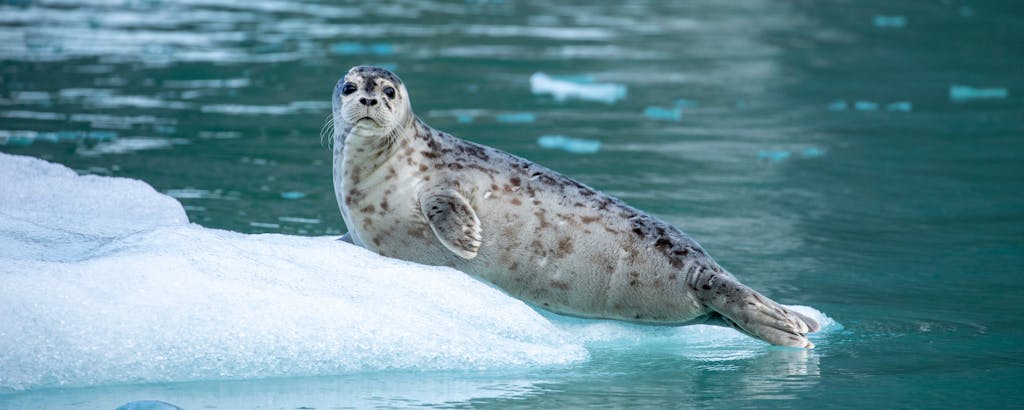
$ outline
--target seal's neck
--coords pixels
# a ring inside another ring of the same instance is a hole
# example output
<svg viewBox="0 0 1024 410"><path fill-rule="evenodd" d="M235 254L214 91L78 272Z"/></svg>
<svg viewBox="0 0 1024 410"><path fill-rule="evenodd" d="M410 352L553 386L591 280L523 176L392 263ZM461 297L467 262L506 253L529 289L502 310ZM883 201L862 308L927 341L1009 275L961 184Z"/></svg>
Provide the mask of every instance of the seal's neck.
<svg viewBox="0 0 1024 410"><path fill-rule="evenodd" d="M379 168L393 156L403 140L413 138L415 134L415 116L409 115L389 131L374 126L368 121L364 121L354 124L347 124L346 128L335 134L335 160L342 170L355 171L364 175L372 172Z"/></svg>

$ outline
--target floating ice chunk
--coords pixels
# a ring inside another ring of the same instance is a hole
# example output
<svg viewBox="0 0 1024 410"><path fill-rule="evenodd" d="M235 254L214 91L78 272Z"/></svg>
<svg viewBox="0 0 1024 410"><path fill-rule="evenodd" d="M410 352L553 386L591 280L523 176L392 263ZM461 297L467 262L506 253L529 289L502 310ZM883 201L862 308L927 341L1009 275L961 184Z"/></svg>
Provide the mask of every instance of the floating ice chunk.
<svg viewBox="0 0 1024 410"><path fill-rule="evenodd" d="M343 55L352 55L371 54L381 56L386 56L394 54L394 48L392 44L388 43L376 43L368 45L356 42L342 42L333 44L330 48L331 53Z"/></svg>
<svg viewBox="0 0 1024 410"><path fill-rule="evenodd" d="M323 375L375 370L493 369L497 368L572 365L588 358L586 349L525 304L458 271L388 259L329 237L299 237L270 234L248 235L190 225L180 204L142 182L128 179L78 175L66 167L31 158L0 154L0 297L0 391L62 386Z"/></svg>
<svg viewBox="0 0 1024 410"><path fill-rule="evenodd" d="M907 18L904 16L896 15L892 16L880 15L875 15L872 20L873 24L877 27L884 28L901 28L906 26L907 22Z"/></svg>
<svg viewBox="0 0 1024 410"><path fill-rule="evenodd" d="M495 119L499 122L508 123L532 123L536 120L536 115L532 113L527 112L515 113L498 114Z"/></svg>
<svg viewBox="0 0 1024 410"><path fill-rule="evenodd" d="M610 104L625 98L627 93L626 86L622 84L608 83L576 82L550 76L541 72L533 74L530 78L531 92L538 95L551 94L556 100L561 102L571 98L602 102Z"/></svg>
<svg viewBox="0 0 1024 410"><path fill-rule="evenodd" d="M835 100L827 105L827 109L831 111L846 111L849 107L848 103L844 100Z"/></svg>
<svg viewBox="0 0 1024 410"><path fill-rule="evenodd" d="M456 117L457 121L462 124L468 124L473 122L474 120L474 116L469 114L457 114Z"/></svg>
<svg viewBox="0 0 1024 410"><path fill-rule="evenodd" d="M1008 97L1008 89L1004 88L979 88L963 85L951 85L949 91L950 99L955 102L960 102L977 99L1004 99Z"/></svg>
<svg viewBox="0 0 1024 410"><path fill-rule="evenodd" d="M892 112L908 112L912 111L913 106L911 102L907 101L902 101L898 102L888 103L885 107L886 110Z"/></svg>
<svg viewBox="0 0 1024 410"><path fill-rule="evenodd" d="M876 111L879 107L878 103L873 102L869 101L857 101L854 105L854 109L858 111Z"/></svg>
<svg viewBox="0 0 1024 410"><path fill-rule="evenodd" d="M302 192L294 191L287 191L280 194L283 199L301 199L305 197L306 197L306 193Z"/></svg>
<svg viewBox="0 0 1024 410"><path fill-rule="evenodd" d="M672 121L681 121L682 117L682 108L672 107L674 108L667 108L655 106L649 106L644 109L644 116L652 119Z"/></svg>
<svg viewBox="0 0 1024 410"><path fill-rule="evenodd" d="M825 150L815 147L808 147L801 150L801 155L805 158L813 158L820 157L825 155Z"/></svg>
<svg viewBox="0 0 1024 410"><path fill-rule="evenodd" d="M601 142L594 140L578 139L560 135L545 135L538 138L537 142L540 147L548 149L561 149L571 153L580 154L590 154L598 152L601 147Z"/></svg>
<svg viewBox="0 0 1024 410"><path fill-rule="evenodd" d="M773 162L779 162L787 159L791 157L791 152L787 150L761 150L758 154L758 158L762 160L767 160Z"/></svg>
<svg viewBox="0 0 1024 410"><path fill-rule="evenodd" d="M126 403L116 408L115 410L182 410L180 407L163 401L155 400L140 400Z"/></svg>

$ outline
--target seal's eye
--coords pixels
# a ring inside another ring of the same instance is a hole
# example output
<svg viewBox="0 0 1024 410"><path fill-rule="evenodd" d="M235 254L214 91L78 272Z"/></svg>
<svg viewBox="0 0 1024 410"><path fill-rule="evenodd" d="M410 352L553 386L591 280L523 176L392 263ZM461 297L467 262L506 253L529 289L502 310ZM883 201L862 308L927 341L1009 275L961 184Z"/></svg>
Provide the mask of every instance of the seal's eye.
<svg viewBox="0 0 1024 410"><path fill-rule="evenodd" d="M356 85L350 82L347 82L343 85L342 90L342 95L348 95L356 91L357 89Z"/></svg>
<svg viewBox="0 0 1024 410"><path fill-rule="evenodd" d="M388 86L383 89L384 94L390 99L394 99L396 95L396 91L393 87L389 86Z"/></svg>

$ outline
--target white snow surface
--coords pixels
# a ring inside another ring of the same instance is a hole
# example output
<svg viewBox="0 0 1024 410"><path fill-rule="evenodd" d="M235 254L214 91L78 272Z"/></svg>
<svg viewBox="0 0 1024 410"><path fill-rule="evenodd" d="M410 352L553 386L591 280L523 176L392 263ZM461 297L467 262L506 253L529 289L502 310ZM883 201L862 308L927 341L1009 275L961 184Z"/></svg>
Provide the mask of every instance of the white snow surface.
<svg viewBox="0 0 1024 410"><path fill-rule="evenodd" d="M567 318L538 312L522 302L456 270L389 259L329 237L306 237L269 234L251 235L191 225L180 203L138 180L78 175L68 168L37 159L0 153L0 392L49 387L325 375L388 370L479 370L573 365L589 359L588 347L635 342L648 339L694 347L762 349L766 346L732 330L705 326L664 328ZM812 308L800 308L827 327L842 327Z"/></svg>

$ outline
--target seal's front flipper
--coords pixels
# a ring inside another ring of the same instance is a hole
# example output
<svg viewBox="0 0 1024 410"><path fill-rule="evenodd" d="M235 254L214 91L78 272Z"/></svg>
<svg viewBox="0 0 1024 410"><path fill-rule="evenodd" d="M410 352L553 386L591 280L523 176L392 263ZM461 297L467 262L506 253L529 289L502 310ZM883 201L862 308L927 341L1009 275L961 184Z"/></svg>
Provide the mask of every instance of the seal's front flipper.
<svg viewBox="0 0 1024 410"><path fill-rule="evenodd" d="M706 268L691 276L689 284L703 303L720 314L722 320L727 324L746 334L766 341L775 345L809 348L815 347L804 335L818 331L819 326L814 320L782 306L737 281L732 275L724 272L715 272Z"/></svg>
<svg viewBox="0 0 1024 410"><path fill-rule="evenodd" d="M482 229L478 218L472 207L462 195L452 189L441 192L436 192L426 196L420 201L420 208L434 233L443 245L457 255L465 259L471 259L476 256L482 242Z"/></svg>

